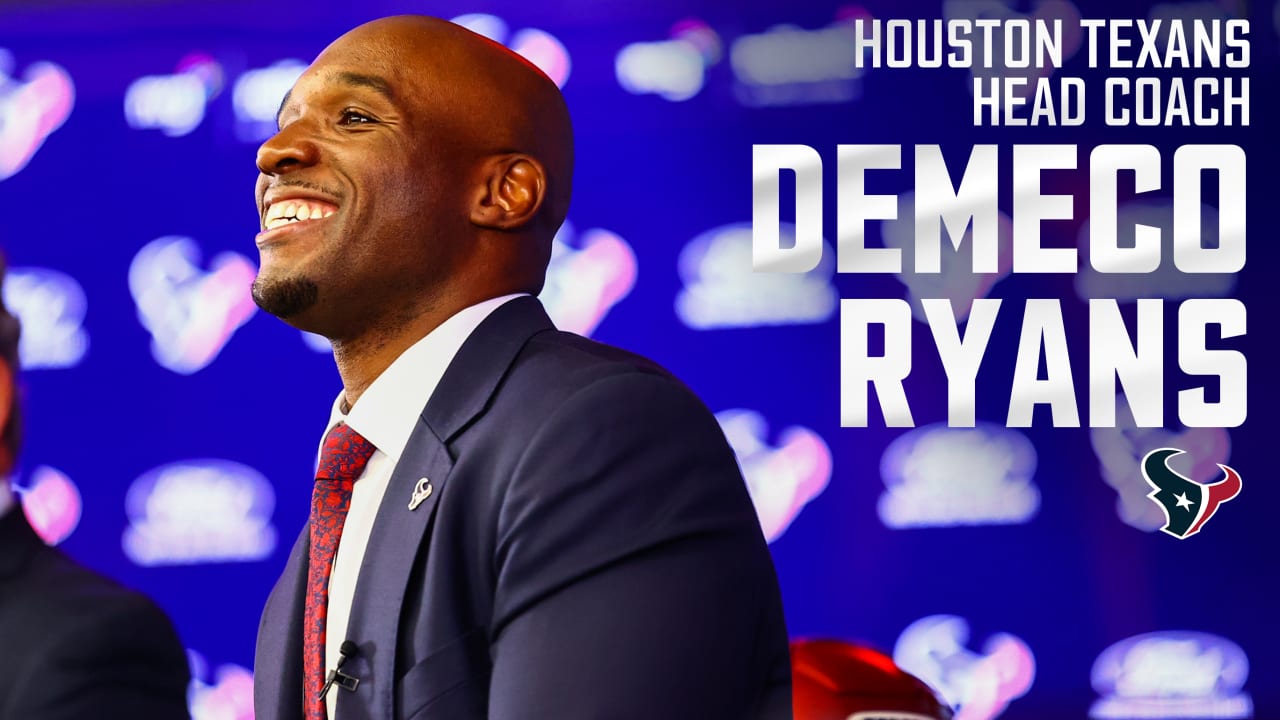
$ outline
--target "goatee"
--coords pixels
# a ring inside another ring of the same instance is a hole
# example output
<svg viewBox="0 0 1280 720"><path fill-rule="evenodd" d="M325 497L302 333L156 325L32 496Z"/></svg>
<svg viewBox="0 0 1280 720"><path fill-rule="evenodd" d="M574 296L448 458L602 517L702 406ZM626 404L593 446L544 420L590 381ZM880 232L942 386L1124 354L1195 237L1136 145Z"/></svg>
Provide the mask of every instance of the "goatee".
<svg viewBox="0 0 1280 720"><path fill-rule="evenodd" d="M307 310L316 303L318 295L318 286L306 277L293 277L273 281L264 279L260 276L254 280L251 290L253 300L263 310L281 319L286 319Z"/></svg>

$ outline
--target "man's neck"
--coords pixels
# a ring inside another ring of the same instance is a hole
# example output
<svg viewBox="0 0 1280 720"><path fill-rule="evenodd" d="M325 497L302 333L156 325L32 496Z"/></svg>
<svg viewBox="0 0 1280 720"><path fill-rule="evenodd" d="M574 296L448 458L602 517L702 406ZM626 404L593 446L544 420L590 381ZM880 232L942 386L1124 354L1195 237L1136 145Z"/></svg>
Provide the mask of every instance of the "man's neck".
<svg viewBox="0 0 1280 720"><path fill-rule="evenodd" d="M433 330L454 314L469 305L464 305L442 312L434 309L420 314L392 328L385 324L374 324L367 332L351 340L334 341L333 347L335 362L343 384L344 411L349 411L368 387L406 350Z"/></svg>
<svg viewBox="0 0 1280 720"><path fill-rule="evenodd" d="M336 365L343 384L344 412L349 411L368 387L399 357L410 347L458 313L479 303L522 290L478 285L467 293L443 292L423 304L421 311L408 314L401 312L398 316L371 323L363 333L351 339L333 341L333 348Z"/></svg>

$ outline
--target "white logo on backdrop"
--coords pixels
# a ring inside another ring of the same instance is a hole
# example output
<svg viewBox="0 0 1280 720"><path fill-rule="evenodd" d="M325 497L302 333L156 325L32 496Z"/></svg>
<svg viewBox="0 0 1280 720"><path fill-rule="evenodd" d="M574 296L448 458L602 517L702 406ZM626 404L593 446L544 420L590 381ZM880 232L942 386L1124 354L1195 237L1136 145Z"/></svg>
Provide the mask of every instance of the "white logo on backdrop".
<svg viewBox="0 0 1280 720"><path fill-rule="evenodd" d="M829 448L820 436L807 428L796 426L790 427L779 433L776 447L767 443L767 422L759 413L749 410L733 409L717 413L716 417L736 455L767 541L772 542L782 535L804 507L826 488L832 473L832 458Z"/></svg>
<svg viewBox="0 0 1280 720"><path fill-rule="evenodd" d="M615 59L615 74L621 87L632 94L656 94L671 102L685 101L697 95L704 85L706 69L719 61L722 53L721 41L717 33L707 24L697 20L686 20L677 24L671 31L669 40L631 43L619 51Z"/></svg>
<svg viewBox="0 0 1280 720"><path fill-rule="evenodd" d="M1090 709L1089 717L1101 720L1137 718L1207 718L1242 719L1253 717L1252 698L1243 689L1249 673L1249 664L1243 649L1226 638L1206 633L1183 631L1163 631L1134 636L1111 645L1099 655L1093 666L1091 680L1095 691L1101 696Z"/></svg>
<svg viewBox="0 0 1280 720"><path fill-rule="evenodd" d="M22 330L19 348L20 363L23 369L66 368L78 365L88 351L89 337L82 325L87 309L85 293L77 281L67 274L47 268L24 267L10 269L6 274L3 290L4 304L21 322Z"/></svg>
<svg viewBox="0 0 1280 720"><path fill-rule="evenodd" d="M551 259L544 288L539 296L557 327L563 330L589 336L598 326L610 309L627 296L634 287L637 273L636 257L630 245L618 235L603 229L592 229L578 235L567 221L554 238Z"/></svg>
<svg viewBox="0 0 1280 720"><path fill-rule="evenodd" d="M752 270L752 227L750 223L736 223L718 227L697 236L686 245L679 256L679 271L685 285L676 298L676 312L685 325L694 329L727 328L820 323L831 318L837 306L839 296L830 281L834 273L833 253L824 240L821 260L815 269L805 273L757 273ZM784 247L795 244L795 226L789 223L779 223L780 244Z"/></svg>
<svg viewBox="0 0 1280 720"><path fill-rule="evenodd" d="M967 649L970 638L969 624L963 618L947 615L934 615L922 618L908 626L899 637L893 653L894 661L903 669L915 675L937 690L956 712L952 720L988 720L998 717L1011 702L1024 695L1034 683L1036 665L1032 650L1019 638L1006 632L989 636L980 653Z"/></svg>
<svg viewBox="0 0 1280 720"><path fill-rule="evenodd" d="M47 138L67 120L74 106L74 85L68 73L58 65L48 62L37 62L28 66L21 81L14 76L15 64L12 54L0 47L0 181L11 177L26 167Z"/></svg>
<svg viewBox="0 0 1280 720"><path fill-rule="evenodd" d="M188 648L188 655L192 678L188 693L189 703L192 720L253 720L253 675L250 669L234 664L222 664L215 671L200 653Z"/></svg>
<svg viewBox="0 0 1280 720"><path fill-rule="evenodd" d="M21 496L24 513L32 528L45 543L51 546L59 544L72 534L80 521L82 510L81 496L75 483L63 472L49 466L39 466L33 471L26 487L15 487Z"/></svg>
<svg viewBox="0 0 1280 720"><path fill-rule="evenodd" d="M124 533L122 543L126 555L138 565L174 565L257 560L267 557L275 548L277 533L270 521L275 501L274 490L266 478L252 468L229 460L205 459L177 462L154 468L134 481L126 495L126 509L130 522Z"/></svg>
<svg viewBox="0 0 1280 720"><path fill-rule="evenodd" d="M1037 463L1035 450L1029 439L1015 429L980 422L974 428L951 428L939 423L916 429L897 437L886 449L881 462L881 473L886 489L878 504L880 519L890 528L1015 524L1028 522L1038 512L1041 495L1032 481Z"/></svg>
<svg viewBox="0 0 1280 720"><path fill-rule="evenodd" d="M148 243L135 256L129 269L129 286L138 309L139 319L153 337L152 354L161 366L181 374L191 374L209 365L217 356L237 329L250 319L257 309L251 297L251 286L257 270L250 260L236 253L223 252L213 258L207 271L200 268L201 251L195 241L187 237L167 236Z"/></svg>
<svg viewBox="0 0 1280 720"><path fill-rule="evenodd" d="M808 30L787 24L775 26L761 33L740 35L730 46L729 56L735 79L735 95L742 104L749 106L774 106L840 103L856 100L862 93L861 79L865 71L859 66L853 20L866 12L856 7L842 11L837 19L823 28Z"/></svg>
<svg viewBox="0 0 1280 720"><path fill-rule="evenodd" d="M127 124L134 129L155 129L170 137L180 137L188 134L197 128L205 117L206 105L220 93L224 82L223 68L215 59L202 53L192 53L180 61L175 74L146 76L136 79L127 89L124 100L124 112Z"/></svg>

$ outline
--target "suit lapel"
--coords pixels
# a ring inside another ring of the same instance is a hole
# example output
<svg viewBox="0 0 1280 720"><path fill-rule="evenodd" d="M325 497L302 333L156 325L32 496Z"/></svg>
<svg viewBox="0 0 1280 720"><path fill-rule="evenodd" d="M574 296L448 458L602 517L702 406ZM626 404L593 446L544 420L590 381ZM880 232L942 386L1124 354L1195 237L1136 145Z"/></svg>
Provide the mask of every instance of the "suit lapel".
<svg viewBox="0 0 1280 720"><path fill-rule="evenodd" d="M362 681L357 692L336 691L338 716L344 720L370 720L394 717L395 658L399 640L399 621L409 578L414 568L424 560L418 556L455 462L446 444L481 412L519 351L533 334L553 327L540 303L530 296L509 300L484 320L461 347L426 406L393 473L378 510L362 564L351 609L347 638L358 644L361 652L343 668ZM431 493L410 509L411 499L429 484Z"/></svg>
<svg viewBox="0 0 1280 720"><path fill-rule="evenodd" d="M532 336L542 331L555 328L537 298L525 296L513 299L495 310L472 334L459 350L425 408L422 417L440 439L446 443L481 413L518 353Z"/></svg>
<svg viewBox="0 0 1280 720"><path fill-rule="evenodd" d="M399 618L409 577L419 548L453 464L446 449L423 423L419 422L388 484L369 539L351 608L347 637L359 646L360 653L347 661L344 670L361 681L357 694L335 689L338 715L345 720L392 718L394 667ZM415 490L424 477L431 487L431 494L411 511L408 506Z"/></svg>
<svg viewBox="0 0 1280 720"><path fill-rule="evenodd" d="M302 716L302 626L304 611L304 594L308 565L309 539L309 525L304 525L280 578L270 594L260 622L255 661L255 709L257 720L293 720Z"/></svg>

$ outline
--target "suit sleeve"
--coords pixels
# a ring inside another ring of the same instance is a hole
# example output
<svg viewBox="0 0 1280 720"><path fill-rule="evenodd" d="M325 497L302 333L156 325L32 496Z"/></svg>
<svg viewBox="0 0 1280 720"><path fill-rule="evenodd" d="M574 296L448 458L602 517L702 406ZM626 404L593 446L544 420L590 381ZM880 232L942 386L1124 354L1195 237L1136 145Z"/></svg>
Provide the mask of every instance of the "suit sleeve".
<svg viewBox="0 0 1280 720"><path fill-rule="evenodd" d="M496 720L531 718L705 719L789 716L787 641L773 566L734 458L714 418L687 389L665 376L636 373L602 379L573 395L548 420L530 444L513 477L499 519L490 717Z"/></svg>
<svg viewBox="0 0 1280 720"><path fill-rule="evenodd" d="M60 626L45 646L31 655L30 671L21 709L15 716L30 720L81 720L89 717L98 720L184 720L189 717L186 700L189 671L184 648L168 620L158 608L140 595L104 593L102 607Z"/></svg>

